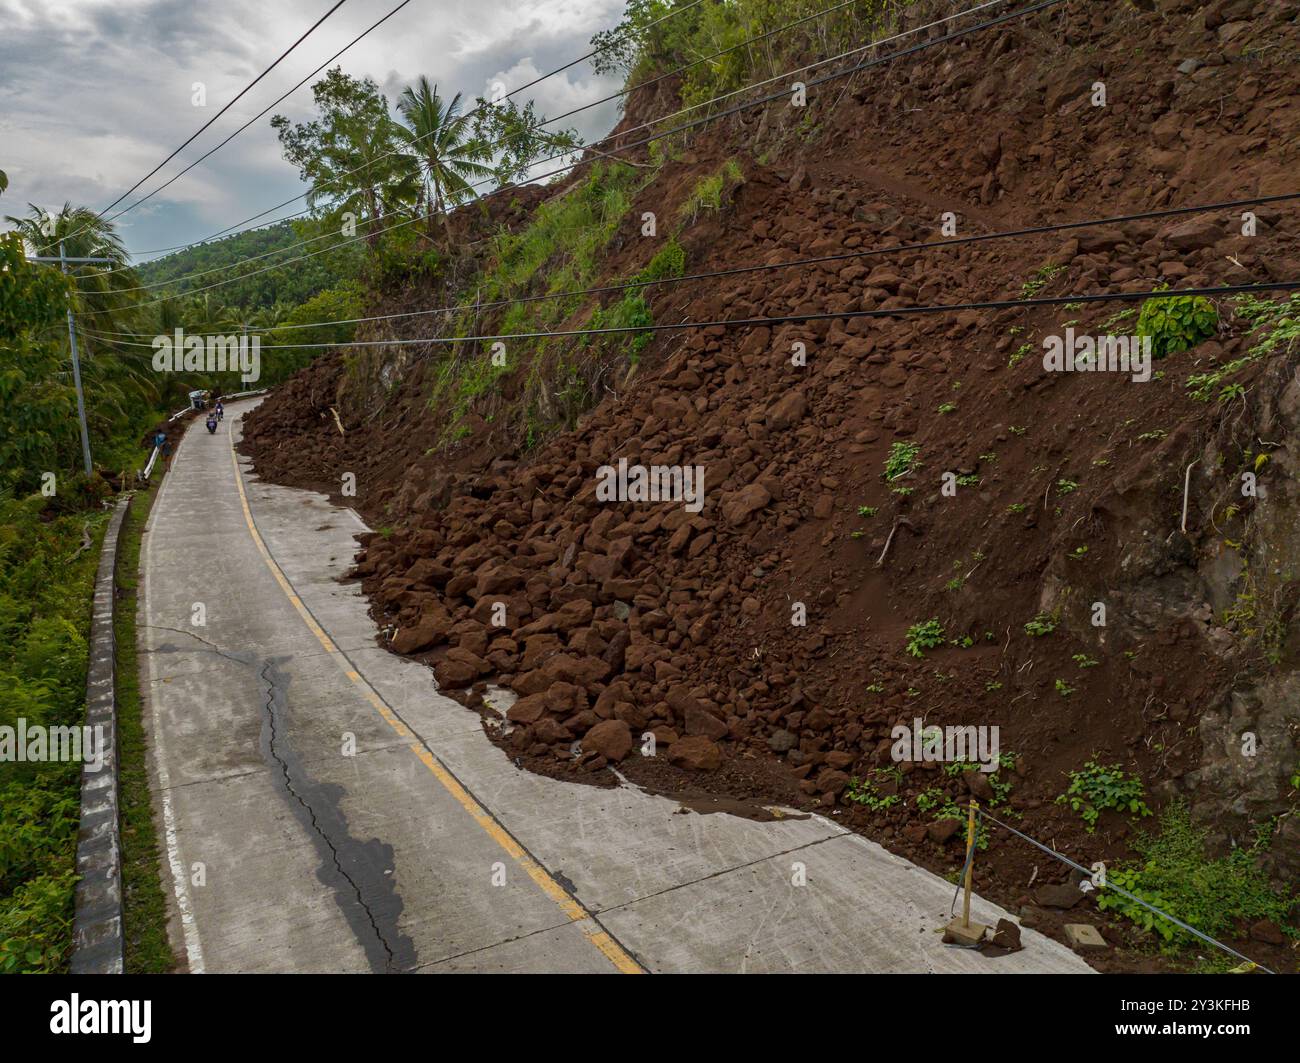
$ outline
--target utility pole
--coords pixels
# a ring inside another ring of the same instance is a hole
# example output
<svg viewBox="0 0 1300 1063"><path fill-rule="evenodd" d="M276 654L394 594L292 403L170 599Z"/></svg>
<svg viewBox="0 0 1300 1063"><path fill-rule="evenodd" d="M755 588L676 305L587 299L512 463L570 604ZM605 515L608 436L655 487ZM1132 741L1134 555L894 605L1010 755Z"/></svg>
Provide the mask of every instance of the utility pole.
<svg viewBox="0 0 1300 1063"><path fill-rule="evenodd" d="M89 442L75 325L71 301L71 292L69 292L66 312L76 394L85 474L90 477L92 471L92 462ZM67 276L69 263L86 264L111 264L113 259L102 257L66 257L64 243L61 238L59 245L59 255L57 259L51 256L33 256L30 261L53 263L58 262L63 273Z"/></svg>

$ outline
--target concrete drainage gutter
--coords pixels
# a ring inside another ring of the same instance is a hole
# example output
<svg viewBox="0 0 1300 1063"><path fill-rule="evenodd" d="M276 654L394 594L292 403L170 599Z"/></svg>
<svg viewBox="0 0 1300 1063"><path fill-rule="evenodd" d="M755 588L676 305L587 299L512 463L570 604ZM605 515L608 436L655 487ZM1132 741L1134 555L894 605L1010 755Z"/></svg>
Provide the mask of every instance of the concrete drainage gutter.
<svg viewBox="0 0 1300 1063"><path fill-rule="evenodd" d="M79 879L76 889L71 972L77 974L121 974L124 968L119 807L114 622L115 566L119 533L131 499L118 502L105 534L95 583L90 641L86 723L93 735L102 734L102 765L98 771L91 771L83 760L80 817L76 862Z"/></svg>

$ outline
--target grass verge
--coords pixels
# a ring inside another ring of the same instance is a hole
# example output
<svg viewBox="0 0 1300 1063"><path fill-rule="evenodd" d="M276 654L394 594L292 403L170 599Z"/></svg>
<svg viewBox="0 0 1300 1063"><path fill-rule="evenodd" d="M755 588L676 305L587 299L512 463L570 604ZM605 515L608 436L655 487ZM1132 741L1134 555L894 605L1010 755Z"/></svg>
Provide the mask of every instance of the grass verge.
<svg viewBox="0 0 1300 1063"><path fill-rule="evenodd" d="M118 546L114 624L119 754L119 788L125 964L126 973L167 973L174 969L176 963L167 934L167 908L162 878L162 859L155 823L149 785L136 634L142 535L162 480L157 477L147 489L136 494L123 523Z"/></svg>

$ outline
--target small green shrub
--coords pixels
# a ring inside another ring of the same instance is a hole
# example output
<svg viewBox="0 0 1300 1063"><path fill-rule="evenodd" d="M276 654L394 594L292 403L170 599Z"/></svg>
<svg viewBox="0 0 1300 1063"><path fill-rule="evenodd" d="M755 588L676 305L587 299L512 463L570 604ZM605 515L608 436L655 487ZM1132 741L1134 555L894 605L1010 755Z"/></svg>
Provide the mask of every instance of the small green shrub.
<svg viewBox="0 0 1300 1063"><path fill-rule="evenodd" d="M20 883L0 907L0 973L65 973L70 958L76 873L69 861L61 859L51 865L51 870ZM75 829L67 846L75 849Z"/></svg>
<svg viewBox="0 0 1300 1063"><path fill-rule="evenodd" d="M944 791L937 787L930 787L915 797L914 801L918 809L922 811L928 811L943 806L948 800Z"/></svg>
<svg viewBox="0 0 1300 1063"><path fill-rule="evenodd" d="M887 480L892 481L896 480L919 468L918 456L920 451L920 444L911 442L895 441L891 446L891 450L885 464L885 476Z"/></svg>
<svg viewBox="0 0 1300 1063"><path fill-rule="evenodd" d="M849 786L844 795L846 800L862 805L872 811L883 811L899 803L903 799L896 792L891 794L881 794L880 785L892 782L896 785L901 778L901 774L896 768L886 769L876 768L869 770L864 779L851 778Z"/></svg>
<svg viewBox="0 0 1300 1063"><path fill-rule="evenodd" d="M647 283L682 276L685 270L686 258L684 250L674 237L655 254L647 265L635 276L634 281L638 283Z"/></svg>
<svg viewBox="0 0 1300 1063"><path fill-rule="evenodd" d="M1227 379L1256 361L1277 353L1289 353L1300 340L1300 294L1294 294L1284 302L1257 299L1249 295L1243 295L1236 300L1235 312L1237 317L1249 323L1251 334L1259 337L1246 354L1207 373L1190 374L1185 385L1193 397L1202 402L1216 397L1222 402L1241 397L1245 393L1241 384L1226 384Z"/></svg>
<svg viewBox="0 0 1300 1063"><path fill-rule="evenodd" d="M593 313L588 325L588 330L594 333L598 330L606 328L629 328L653 325L653 317L643 295L628 292L622 299L606 308L599 308ZM653 331L607 335L603 337L594 335L583 339L629 340L632 355L638 354L652 339Z"/></svg>
<svg viewBox="0 0 1300 1063"><path fill-rule="evenodd" d="M1109 809L1127 813L1132 816L1151 816L1151 811L1144 801L1145 791L1142 783L1136 774L1124 772L1118 764L1103 766L1091 759L1082 769L1070 773L1070 784L1065 793L1057 798L1057 804L1067 804L1084 819L1089 833L1093 832L1100 813Z"/></svg>
<svg viewBox="0 0 1300 1063"><path fill-rule="evenodd" d="M944 630L937 618L931 618L925 621L912 625L907 632L906 641L907 652L912 656L918 658L924 658L924 651L943 645L945 638Z"/></svg>
<svg viewBox="0 0 1300 1063"><path fill-rule="evenodd" d="M1208 298L1201 296L1171 296L1149 299L1142 306L1137 325L1137 335L1151 338L1153 355L1157 360L1191 348L1217 334L1219 321L1218 311Z"/></svg>
<svg viewBox="0 0 1300 1063"><path fill-rule="evenodd" d="M743 172L735 159L728 159L717 172L703 178L696 183L679 209L679 216L693 222L702 211L716 212L720 210L728 194L744 181Z"/></svg>
<svg viewBox="0 0 1300 1063"><path fill-rule="evenodd" d="M1047 284L1067 267L1057 264L1055 265L1046 265L1038 269L1022 287L1021 292L1022 297L1028 299L1037 296Z"/></svg>
<svg viewBox="0 0 1300 1063"><path fill-rule="evenodd" d="M1026 634L1032 637L1043 637L1054 632L1059 619L1053 614L1041 613L1023 626Z"/></svg>

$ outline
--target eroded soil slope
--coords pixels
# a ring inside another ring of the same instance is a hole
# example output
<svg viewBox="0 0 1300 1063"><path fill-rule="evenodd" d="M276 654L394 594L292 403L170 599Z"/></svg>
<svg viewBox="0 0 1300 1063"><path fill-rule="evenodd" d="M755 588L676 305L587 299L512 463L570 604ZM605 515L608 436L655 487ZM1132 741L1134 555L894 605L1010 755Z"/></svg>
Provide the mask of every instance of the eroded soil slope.
<svg viewBox="0 0 1300 1063"><path fill-rule="evenodd" d="M1221 853L1273 833L1256 858L1279 883L1300 878L1300 819L1292 815L1300 713L1295 603L1300 567L1300 382L1282 311L1220 297L1214 336L1158 361L1146 383L1119 373L1045 373L1044 337L1135 333L1140 302L1080 302L1028 308L912 313L937 304L1273 282L1300 279L1296 201L1257 206L1250 236L1241 207L938 248L944 212L957 214L959 236L1297 192L1297 8L1281 0L1226 3L1076 3L827 87L807 122L774 105L698 131L638 192L607 245L601 283L631 276L655 251L641 235L643 211L671 217L701 179L735 158L743 175L717 211L702 210L679 231L688 274L850 254L816 264L657 286L646 295L657 323L887 310L895 315L657 332L635 358L613 346L571 344L587 373L591 404L566 431L531 439L520 413L546 349L512 349L512 369L467 408L428 400L448 355L436 345L327 356L291 381L249 418L245 443L263 477L337 492L344 471L357 476L356 506L380 532L365 542L356 567L388 647L429 661L444 689L474 691L490 680L519 695L496 739L530 769L607 782L610 768L655 789L719 793L823 809L924 865L948 872L962 861L952 808L973 793L1021 830L1084 863L1126 860L1136 821L1108 810L1093 831L1057 798L1088 760L1137 774L1153 810L1182 799ZM980 888L1051 933L1065 920L1105 923L1092 898L1063 910L1064 867L997 831L980 863ZM995 776L891 759L891 729L919 718L927 724L997 726L1006 764ZM705 507L597 500L598 469L619 463L701 467ZM1271 965L1294 969L1294 953L1272 921L1232 928L1239 948ZM454 282L376 294L384 311L444 305ZM481 223L523 224L536 199L570 195L575 178ZM437 336L443 317L394 322L388 335ZM908 630L934 618L941 644L908 653ZM617 293L587 299L556 327L579 328ZM667 109L660 97L630 101L625 126ZM905 476L884 477L898 443L917 448ZM1135 950L1095 961L1129 967L1162 963ZM1110 920L1111 942L1141 948L1146 939ZM1257 736L1256 756L1240 755L1245 732ZM487 311L477 330L494 331L502 315ZM659 755L637 755L648 731Z"/></svg>

